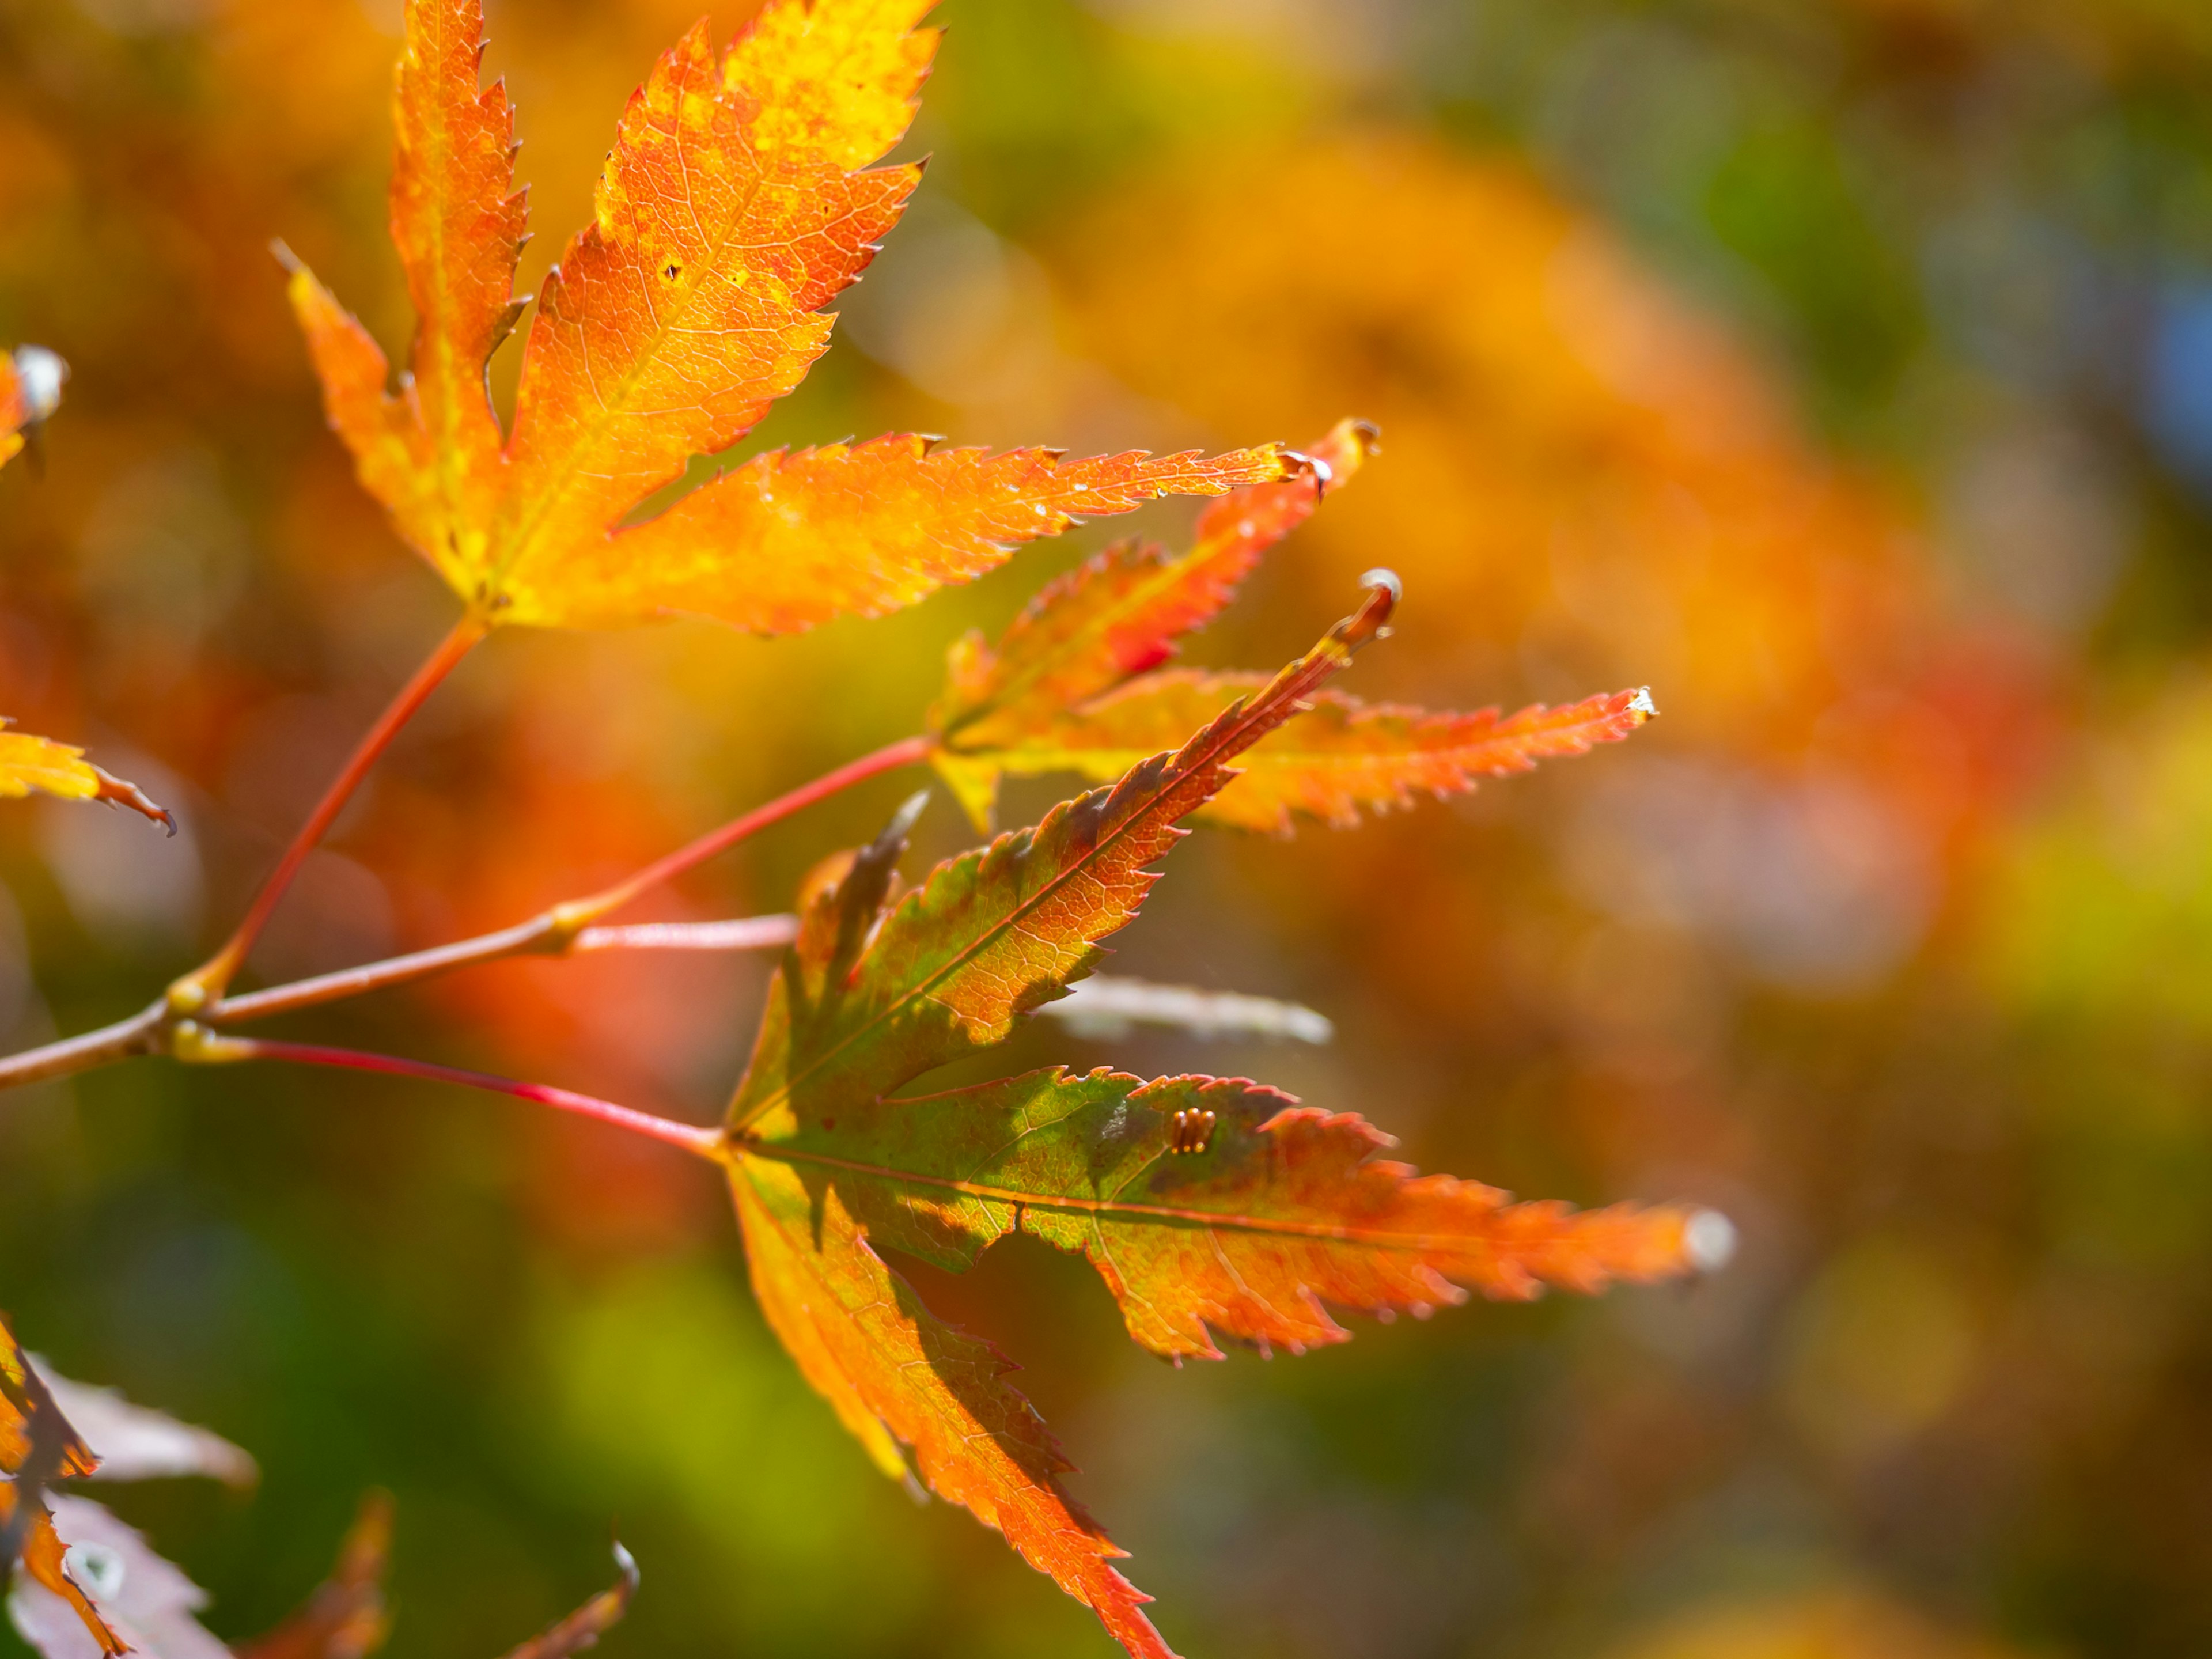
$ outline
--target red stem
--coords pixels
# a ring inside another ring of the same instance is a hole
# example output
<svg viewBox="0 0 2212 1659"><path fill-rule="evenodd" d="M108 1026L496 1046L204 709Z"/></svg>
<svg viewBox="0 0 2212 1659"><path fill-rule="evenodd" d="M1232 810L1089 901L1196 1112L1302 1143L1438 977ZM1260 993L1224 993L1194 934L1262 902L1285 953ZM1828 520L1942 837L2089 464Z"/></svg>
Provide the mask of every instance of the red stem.
<svg viewBox="0 0 2212 1659"><path fill-rule="evenodd" d="M653 887L677 878L761 830L868 777L927 759L931 740L919 735L897 741L852 762L693 841L599 894L555 908L556 914L577 927L620 909Z"/></svg>
<svg viewBox="0 0 2212 1659"><path fill-rule="evenodd" d="M551 1086L401 1057L326 1046L267 1040L211 1037L209 1058L222 1060L268 1060L405 1077L488 1091L584 1116L681 1148L710 1161L722 1162L723 1137L719 1130L665 1119L599 1098Z"/></svg>
<svg viewBox="0 0 2212 1659"><path fill-rule="evenodd" d="M354 794L373 765L434 690L485 635L486 625L471 615L461 620L390 703L347 762L268 877L231 938L207 963L177 982L171 994L171 1006L181 1012L192 1012L217 998L236 974L301 866Z"/></svg>

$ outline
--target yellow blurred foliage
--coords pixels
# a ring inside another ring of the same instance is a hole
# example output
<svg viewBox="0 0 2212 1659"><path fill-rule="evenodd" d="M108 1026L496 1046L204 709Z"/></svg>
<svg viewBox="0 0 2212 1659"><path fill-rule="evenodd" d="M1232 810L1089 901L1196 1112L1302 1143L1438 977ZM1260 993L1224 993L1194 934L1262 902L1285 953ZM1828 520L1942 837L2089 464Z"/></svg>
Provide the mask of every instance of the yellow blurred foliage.
<svg viewBox="0 0 2212 1659"><path fill-rule="evenodd" d="M2000 1659L2014 1650L1946 1629L1880 1592L1864 1588L1830 1588L1768 1601L1730 1603L1705 1608L1670 1620L1659 1629L1610 1650L1607 1659Z"/></svg>
<svg viewBox="0 0 2212 1659"><path fill-rule="evenodd" d="M1759 362L1650 276L1596 222L1557 199L1516 161L1473 158L1407 136L1370 136L1172 170L1087 221L1060 261L1082 342L1134 386L1224 430L1313 428L1350 409L1382 424L1385 459L1371 482L1322 515L1303 544L1307 572L1386 558L1406 574L1412 605L1403 649L1437 655L1520 647L1519 667L1541 696L1648 678L1676 725L1753 750L1802 752L1820 714L1851 691L1896 679L1913 657L1907 617L1925 601L1910 520L1868 482L1843 474L1805 444Z"/></svg>

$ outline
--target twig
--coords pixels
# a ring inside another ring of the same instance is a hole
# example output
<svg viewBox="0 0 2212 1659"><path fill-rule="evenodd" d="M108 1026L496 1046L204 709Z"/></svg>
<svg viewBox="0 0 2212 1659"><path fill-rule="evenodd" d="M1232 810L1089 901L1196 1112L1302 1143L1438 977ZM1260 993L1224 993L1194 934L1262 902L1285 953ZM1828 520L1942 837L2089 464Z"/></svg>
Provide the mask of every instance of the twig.
<svg viewBox="0 0 2212 1659"><path fill-rule="evenodd" d="M155 1052L169 1015L166 1003L157 1003L128 1019L0 1059L0 1090L31 1084L111 1064L132 1056Z"/></svg>

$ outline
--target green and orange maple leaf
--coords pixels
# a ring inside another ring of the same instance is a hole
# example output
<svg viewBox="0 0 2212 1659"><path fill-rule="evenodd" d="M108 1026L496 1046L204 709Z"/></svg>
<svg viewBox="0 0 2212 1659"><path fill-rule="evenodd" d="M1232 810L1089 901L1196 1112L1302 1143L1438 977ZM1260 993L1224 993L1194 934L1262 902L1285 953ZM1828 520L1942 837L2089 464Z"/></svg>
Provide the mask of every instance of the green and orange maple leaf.
<svg viewBox="0 0 2212 1659"><path fill-rule="evenodd" d="M699 456L726 452L799 382L828 344L835 317L821 308L863 271L920 180L919 165L874 166L906 134L939 33L918 26L934 0L788 0L767 7L719 54L702 21L661 58L629 104L596 191L595 214L550 275L527 331L511 431L502 434L486 389L485 364L525 307L511 291L525 210L513 183L513 113L500 85L480 91L481 0L409 0L397 94L392 226L419 321L408 371L394 391L379 345L296 261L289 290L322 381L328 415L403 536L442 574L483 623L602 627L678 614L702 615L763 634L792 633L842 614L877 616L995 567L1019 544L1166 494L1214 495L1296 471L1297 458L1275 445L1209 458L1133 453L1067 462L1048 449L938 451L916 436L757 456L639 523L631 515Z"/></svg>
<svg viewBox="0 0 2212 1659"><path fill-rule="evenodd" d="M1227 707L1176 750L1145 759L1117 783L1058 806L1042 823L939 866L920 887L886 906L907 824L899 821L807 906L726 1122L731 1182L763 1310L808 1377L888 1474L908 1475L907 1449L932 1488L969 1508L1095 1613L1133 1656L1168 1656L1136 1590L1109 1563L1121 1553L1058 1484L1067 1462L991 1346L939 1321L873 1247L877 1242L958 1271L1006 1233L1025 1231L1088 1260L1116 1297L1133 1339L1167 1358L1219 1358L1213 1335L1295 1351L1346 1339L1328 1304L1386 1315L1458 1302L1469 1288L1498 1297L1529 1297L1547 1284L1580 1291L1690 1272L1725 1243L1724 1224L1687 1208L1571 1210L1378 1159L1391 1141L1356 1116L1318 1112L1247 1080L1043 1071L941 1095L896 1096L925 1073L1006 1040L1015 1024L1092 969L1103 939L1133 920L1187 818L1232 785L1234 763L1291 721L1388 618L1395 595L1383 586L1305 657Z"/></svg>
<svg viewBox="0 0 2212 1659"><path fill-rule="evenodd" d="M1223 610L1269 547L1310 516L1328 492L1346 484L1374 452L1376 433L1364 422L1346 421L1306 450L1310 477L1249 487L1212 503L1200 517L1193 547L1179 557L1144 541L1117 543L1042 591L994 646L972 632L953 646L945 689L931 714L933 764L979 827L988 828L1001 777L1071 771L1098 783L1118 778L1146 757L1173 746L1267 683L1263 674L1161 668L1182 637ZM1494 708L1462 714L1371 704L1326 690L1254 745L1237 777L1199 812L1209 821L1286 835L1298 816L1348 826L1367 811L1408 806L1419 791L1440 797L1470 790L1480 778L1529 770L1539 759L1576 755L1627 735L1657 712L1646 689L1599 695L1563 708L1531 707L1507 718Z"/></svg>

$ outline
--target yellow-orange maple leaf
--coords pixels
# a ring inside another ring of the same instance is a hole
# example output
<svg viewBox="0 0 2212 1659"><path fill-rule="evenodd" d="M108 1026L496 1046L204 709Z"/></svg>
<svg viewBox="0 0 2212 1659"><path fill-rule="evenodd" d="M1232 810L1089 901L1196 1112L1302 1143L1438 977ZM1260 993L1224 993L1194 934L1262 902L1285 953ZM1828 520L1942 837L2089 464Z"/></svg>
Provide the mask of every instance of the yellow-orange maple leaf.
<svg viewBox="0 0 2212 1659"><path fill-rule="evenodd" d="M524 216L512 182L512 114L500 88L480 92L481 0L408 0L398 97L392 228L421 320L410 374L392 392L383 352L303 267L290 286L336 427L354 452L362 480L483 622L599 627L676 614L701 614L766 634L793 632L839 614L877 615L1000 563L1017 544L1166 493L1214 495L1287 474L1297 463L1275 446L1206 459L1131 453L1066 464L1047 450L934 453L911 437L755 459L641 524L627 520L696 457L726 451L800 380L827 346L834 318L820 308L861 273L920 179L918 165L873 166L907 131L939 33L918 26L934 0L777 0L718 54L703 21L661 58L626 110L596 192L595 215L550 276L526 339L513 429L503 442L484 387L484 363L517 315L510 289Z"/></svg>
<svg viewBox="0 0 2212 1659"><path fill-rule="evenodd" d="M1148 756L1174 749L1267 681L1266 675L1154 669L1174 654L1178 639L1217 616L1270 547L1314 514L1329 487L1348 482L1376 451L1377 430L1366 422L1343 421L1304 453L1315 466L1313 479L1249 487L1212 504L1200 517L1193 548L1179 556L1143 542L1115 544L1041 591L994 645L972 631L950 652L946 686L930 714L933 763L979 827L988 827L1001 778L1072 770L1100 783L1121 777ZM1597 695L1562 708L1531 707L1504 719L1496 708L1462 714L1365 703L1326 690L1244 755L1238 775L1195 814L1217 823L1287 835L1300 815L1346 827L1369 811L1410 806L1420 792L1440 797L1472 789L1479 778L1530 770L1539 759L1572 756L1626 736L1657 712L1646 689Z"/></svg>

